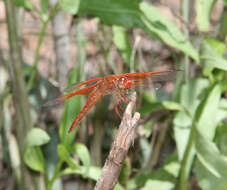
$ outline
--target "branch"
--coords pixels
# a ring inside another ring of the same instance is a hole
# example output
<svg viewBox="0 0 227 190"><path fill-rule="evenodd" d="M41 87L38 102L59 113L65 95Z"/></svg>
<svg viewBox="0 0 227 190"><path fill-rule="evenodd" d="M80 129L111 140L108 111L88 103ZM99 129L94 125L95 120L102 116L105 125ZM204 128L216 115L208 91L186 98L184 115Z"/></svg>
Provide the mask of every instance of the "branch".
<svg viewBox="0 0 227 190"><path fill-rule="evenodd" d="M134 107L136 100L136 93L134 92L131 97L131 100L126 109L121 123L112 146L111 150L103 168L102 167L102 172L100 177L94 189L95 190L112 190L116 184L118 180L118 178L129 148L133 141L135 136L135 130L138 124L138 122L140 118L140 115L137 111L132 118L132 111Z"/></svg>

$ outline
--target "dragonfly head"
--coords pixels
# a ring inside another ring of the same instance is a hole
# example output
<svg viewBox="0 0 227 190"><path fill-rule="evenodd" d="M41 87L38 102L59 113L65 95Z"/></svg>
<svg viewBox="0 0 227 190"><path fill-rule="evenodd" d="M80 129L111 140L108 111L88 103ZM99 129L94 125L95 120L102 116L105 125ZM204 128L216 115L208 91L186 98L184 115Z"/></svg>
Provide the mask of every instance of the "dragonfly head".
<svg viewBox="0 0 227 190"><path fill-rule="evenodd" d="M127 90L131 85L132 83L131 79L130 79L127 77L123 77L119 79L118 83L118 87L121 89Z"/></svg>

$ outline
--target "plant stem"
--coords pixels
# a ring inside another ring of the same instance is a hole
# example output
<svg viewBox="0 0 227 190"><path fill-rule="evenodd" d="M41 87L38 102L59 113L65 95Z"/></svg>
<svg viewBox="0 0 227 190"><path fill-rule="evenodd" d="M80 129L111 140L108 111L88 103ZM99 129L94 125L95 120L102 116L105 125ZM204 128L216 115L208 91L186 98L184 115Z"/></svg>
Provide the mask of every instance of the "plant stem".
<svg viewBox="0 0 227 190"><path fill-rule="evenodd" d="M159 124L162 125L162 130L160 130L157 138L157 142L156 142L153 150L151 155L150 156L149 163L146 168L147 168L147 171L153 170L151 169L158 163L158 159L160 155L161 151L161 150L166 139L167 132L168 132L169 125L170 123L168 118L163 124Z"/></svg>
<svg viewBox="0 0 227 190"><path fill-rule="evenodd" d="M56 179L58 178L59 172L61 168L63 162L62 161L61 159L57 164L53 177L52 177L50 181L49 179L47 186L47 190L52 190L53 185Z"/></svg>
<svg viewBox="0 0 227 190"><path fill-rule="evenodd" d="M20 40L19 41L18 34L18 25L16 19L16 8L12 0L5 0L6 20L7 18L8 33L10 52L10 60L9 64L10 74L13 81L13 99L16 112L17 121L15 126L17 139L19 145L20 159L20 175L17 180L18 189L25 190L29 189L30 190L43 189L44 182L42 176L38 175L34 175L28 170L23 161L23 155L25 147L25 137L29 130L33 127L31 119L27 93L24 78L23 64Z"/></svg>
<svg viewBox="0 0 227 190"><path fill-rule="evenodd" d="M38 43L35 53L35 59L34 57L33 67L31 75L31 77L28 82L27 87L28 91L30 91L34 84L36 75L37 73L37 67L39 59L40 49L43 42L43 40L45 36L46 29L49 22L58 11L59 10L58 3L57 3L51 11L48 18L45 20L41 20L43 21L42 24L41 31L39 36Z"/></svg>
<svg viewBox="0 0 227 190"><path fill-rule="evenodd" d="M190 19L190 9L191 5L190 7L191 1L189 0L182 0L181 11L184 18L184 19L186 25L185 30L184 32L187 38L189 38L188 23L189 25ZM189 79L189 57L186 55L184 55L184 64L185 62L184 66L185 78L186 83L188 83Z"/></svg>
<svg viewBox="0 0 227 190"><path fill-rule="evenodd" d="M187 170L187 166L189 158L189 155L193 147L194 143L195 136L196 130L196 126L194 122L193 123L191 129L189 138L188 143L185 150L182 162L181 163L180 174L179 172L178 180L176 186L176 190L187 190L187 176L188 178Z"/></svg>

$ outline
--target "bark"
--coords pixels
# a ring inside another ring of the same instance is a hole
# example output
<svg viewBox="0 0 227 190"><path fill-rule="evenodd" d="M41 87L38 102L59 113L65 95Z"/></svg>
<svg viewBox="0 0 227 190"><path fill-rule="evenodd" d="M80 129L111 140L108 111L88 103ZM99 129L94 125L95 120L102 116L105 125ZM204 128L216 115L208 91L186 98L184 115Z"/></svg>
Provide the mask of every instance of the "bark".
<svg viewBox="0 0 227 190"><path fill-rule="evenodd" d="M118 180L123 163L127 155L129 148L133 142L134 140L135 134L135 130L138 124L138 122L140 118L140 114L136 112L132 118L132 111L134 107L136 100L136 93L133 93L130 99L132 99L131 100L127 107L125 112L121 123L117 133L108 157L106 160L104 167L102 168L102 172L100 177L94 189L97 190L112 190L116 184Z"/></svg>
<svg viewBox="0 0 227 190"><path fill-rule="evenodd" d="M39 189L43 189L42 183L44 185L42 178L38 175L34 176L28 169L24 164L23 159L23 155L25 143L24 144L25 137L28 132L32 127L32 123L31 120L29 107L28 102L28 97L26 89L25 81L24 80L23 65L21 49L20 41L18 37L18 29L16 17L16 9L13 3L13 0L6 0L5 3L6 15L8 30L8 35L10 50L10 59L9 66L11 78L13 79L13 100L16 112L16 120L15 125L17 140L19 145L20 159L20 172L19 177L17 174L17 179L18 189L25 190L27 189L32 190Z"/></svg>

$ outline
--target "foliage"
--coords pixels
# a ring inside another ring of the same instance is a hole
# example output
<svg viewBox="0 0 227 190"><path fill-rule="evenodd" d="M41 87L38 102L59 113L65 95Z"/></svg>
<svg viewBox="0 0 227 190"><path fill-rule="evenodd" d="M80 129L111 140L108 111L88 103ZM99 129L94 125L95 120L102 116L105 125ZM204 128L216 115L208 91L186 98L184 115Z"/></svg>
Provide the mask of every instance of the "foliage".
<svg viewBox="0 0 227 190"><path fill-rule="evenodd" d="M14 0L15 5L22 7L29 11L34 11L39 15L42 25L33 65L29 74L28 91L36 88L35 80L40 50L48 23L60 11L64 11L82 18L89 16L98 18L98 22L112 26L112 37L111 42L116 46L128 68L130 67L132 61L133 47L130 40L129 30L139 28L150 37L180 51L182 56L176 61L180 68L186 68L184 58L190 57L192 68L198 68L202 71L194 73L195 77L191 78L186 72L177 76L173 99L167 95L154 97L146 93L142 93L141 105L139 112L143 115L151 115L164 110L169 112L160 119L155 118L145 123L143 128L144 136L139 137L138 152L135 147L131 150L133 155L138 153L140 158L133 164L133 158L129 155L125 162L118 184L115 189L161 189L166 190L177 189L182 190L187 189L187 183L193 186L193 182L189 180L191 176L195 177L200 188L204 190L216 189L221 190L227 189L227 125L226 121L227 115L227 101L226 97L227 89L227 60L226 55L227 45L223 41L226 36L226 29L221 28L216 35L209 36L204 33L199 36L192 36L188 30L184 33L153 5L146 2L134 0L61 0L51 9L48 1L40 0L41 7L39 11L29 0ZM78 134L76 130L68 135L67 131L74 118L82 108L82 99L79 95L66 102L59 129L59 138L50 136L43 130L35 127L26 137L24 155L24 162L31 169L44 175L46 179L48 190L52 189L56 181L64 175L75 174L85 179L97 180L101 172L101 167L93 164L91 151L85 143L73 143ZM176 144L176 154L169 154L165 160L158 169L154 169L154 165L150 166L149 162L155 163L154 156L160 154L155 152L156 146L150 141L155 123L170 126L173 122L171 138ZM206 32L211 28L210 18L217 0L206 1L196 0L197 26L200 32ZM48 159L45 153L46 146L57 139L55 146L57 159L52 162L56 166L51 174ZM80 67L75 67L71 73L68 82L68 86L80 80ZM6 98L1 89L0 94L1 105ZM113 129L105 129L108 136L113 133ZM111 143L104 144L101 148L105 149ZM194 43L193 38L199 46L199 52ZM135 60L136 68L139 68L139 62ZM226 27L226 16L222 25ZM176 52L172 52L173 57L177 57ZM224 39L218 38L220 33ZM138 172L134 173L134 167ZM34 96L31 91L30 97ZM223 1L226 7L227 2ZM182 75L186 78L185 82Z"/></svg>

